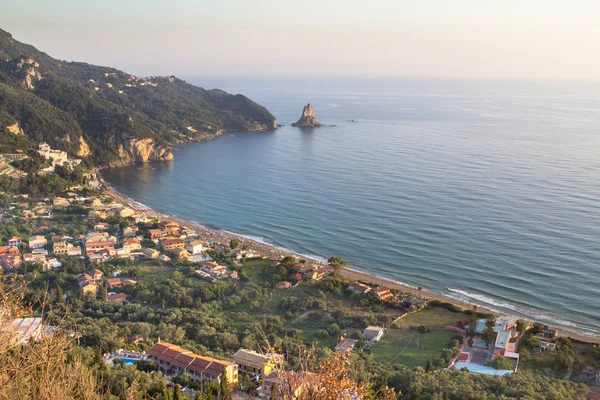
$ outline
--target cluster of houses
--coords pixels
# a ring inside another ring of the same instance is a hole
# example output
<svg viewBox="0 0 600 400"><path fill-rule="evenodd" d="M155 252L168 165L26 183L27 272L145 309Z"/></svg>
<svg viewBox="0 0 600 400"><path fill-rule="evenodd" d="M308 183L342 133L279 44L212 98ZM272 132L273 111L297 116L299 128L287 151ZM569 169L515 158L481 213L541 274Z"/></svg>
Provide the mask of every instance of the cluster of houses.
<svg viewBox="0 0 600 400"><path fill-rule="evenodd" d="M366 347L371 347L381 340L385 332L386 328L378 326L369 326L363 330L363 336L365 343ZM352 339L342 336L339 341L335 347L335 351L349 352L353 350L358 343L358 339Z"/></svg>
<svg viewBox="0 0 600 400"><path fill-rule="evenodd" d="M288 279L290 280L281 281L277 282L275 286L276 289L289 289L299 282L302 281L316 282L322 279L331 273L330 269L318 263L312 263L312 264L297 262L291 266L292 271ZM270 267L277 267L281 265L281 261L273 261Z"/></svg>
<svg viewBox="0 0 600 400"><path fill-rule="evenodd" d="M52 163L48 168L41 170L40 173L50 173L55 171L55 167L58 166L62 167L65 164L72 168L77 165L78 165L83 161L80 159L70 159L65 151L53 149L46 142L41 142L38 146L38 154L39 154Z"/></svg>
<svg viewBox="0 0 600 400"><path fill-rule="evenodd" d="M127 300L127 296L123 293L114 292L115 289L122 289L127 286L134 286L138 283L134 280L119 276L121 271L114 271L111 278L104 279L104 275L103 272L97 269L92 269L76 276L79 287L84 295L96 295L98 292L101 285L104 284L108 290L107 301L120 302L124 302Z"/></svg>
<svg viewBox="0 0 600 400"><path fill-rule="evenodd" d="M517 351L522 335L517 328L517 318L513 316L501 316L496 319L492 328L495 335L493 344L486 339L485 333L487 329L488 320L484 319L480 319L475 322L474 337L465 339L458 356L450 362L449 368L456 368L458 369L467 368L470 372L491 375L504 375L512 373L518 369L519 359L519 355ZM513 365L512 369L496 369L490 366L485 365L499 357L503 357L509 360ZM460 327L451 329L463 333L467 332L468 327L463 320L460 324L466 329Z"/></svg>
<svg viewBox="0 0 600 400"><path fill-rule="evenodd" d="M213 280L223 278L228 278L239 279L238 271L232 270L227 266L218 263L213 261L206 261L202 263L201 268L196 271L199 275L209 280Z"/></svg>
<svg viewBox="0 0 600 400"><path fill-rule="evenodd" d="M200 382L211 381L220 382L225 376L229 384L237 384L240 374L246 374L252 379L261 379L262 383L258 390L260 397L269 397L275 383L279 388L292 387L297 397L312 384L316 384L315 374L308 372L283 371L279 368L283 363L283 357L279 354L272 353L262 354L252 350L240 349L233 355L233 361L222 360L211 357L202 356L173 344L158 341L147 353L148 359L155 361L158 365L160 371L170 376L182 373L189 374L193 380Z"/></svg>
<svg viewBox="0 0 600 400"><path fill-rule="evenodd" d="M278 354L261 354L252 350L242 349L238 350L233 357L233 362L200 355L172 344L158 340L147 353L149 359L154 361L159 365L159 370L168 375L175 375L181 373L187 373L196 381L214 381L219 382L225 375L229 384L237 384L239 373L247 374L254 378L267 376L282 362L282 356Z"/></svg>
<svg viewBox="0 0 600 400"><path fill-rule="evenodd" d="M166 78L144 77L137 77L133 75L128 75L123 73L109 72L104 72L102 76L97 79L89 79L88 82L95 91L99 91L102 89L114 89L120 94L124 94L128 88L145 87L143 86L154 87L159 87L159 81L168 82L170 83L175 81L175 77L171 76Z"/></svg>

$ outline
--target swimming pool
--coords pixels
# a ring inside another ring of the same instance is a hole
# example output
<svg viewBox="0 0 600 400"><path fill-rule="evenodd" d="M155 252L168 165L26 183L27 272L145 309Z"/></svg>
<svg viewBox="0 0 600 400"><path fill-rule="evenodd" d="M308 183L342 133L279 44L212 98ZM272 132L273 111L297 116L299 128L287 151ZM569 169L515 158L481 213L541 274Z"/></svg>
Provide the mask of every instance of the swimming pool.
<svg viewBox="0 0 600 400"><path fill-rule="evenodd" d="M115 357L123 361L124 364L132 364L141 359L136 359L123 357Z"/></svg>
<svg viewBox="0 0 600 400"><path fill-rule="evenodd" d="M477 340L479 341L474 342L474 346L477 347L486 347L486 342L482 340Z"/></svg>

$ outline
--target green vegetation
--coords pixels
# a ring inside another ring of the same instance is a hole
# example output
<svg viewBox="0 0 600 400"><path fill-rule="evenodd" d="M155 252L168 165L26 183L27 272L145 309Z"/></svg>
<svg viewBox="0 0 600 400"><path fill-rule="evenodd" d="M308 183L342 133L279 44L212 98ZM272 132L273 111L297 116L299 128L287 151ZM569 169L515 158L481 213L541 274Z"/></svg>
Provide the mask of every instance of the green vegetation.
<svg viewBox="0 0 600 400"><path fill-rule="evenodd" d="M502 356L499 356L487 362L489 363L485 364L492 367L496 369L508 370L512 370L513 369L513 365L511 361L506 358Z"/></svg>
<svg viewBox="0 0 600 400"><path fill-rule="evenodd" d="M373 356L375 361L380 362L404 364L411 368L419 366L424 368L430 360L435 360L434 364L439 368L443 366L441 357L446 348L455 347L455 343L449 344L455 339L456 333L445 329L448 324L454 326L463 315L439 308L435 308L420 311L407 316L399 320L387 330L379 344L373 348Z"/></svg>
<svg viewBox="0 0 600 400"><path fill-rule="evenodd" d="M152 138L155 146L166 148L170 144L217 134L221 131L241 131L274 128L275 118L263 107L240 95L232 95L220 90L206 90L172 77L160 77L140 81L124 72L109 68L74 62L64 62L54 59L32 47L14 40L8 32L0 31L0 154L20 150L26 152L45 140L52 148L66 150L74 158L79 151L81 137L89 145L90 153L84 162L89 166L100 166L123 161L118 148L129 148L131 139ZM13 61L22 55L32 56L38 63L43 79L35 82L32 90L23 85L24 73ZM26 136L11 134L6 128L17 121Z"/></svg>

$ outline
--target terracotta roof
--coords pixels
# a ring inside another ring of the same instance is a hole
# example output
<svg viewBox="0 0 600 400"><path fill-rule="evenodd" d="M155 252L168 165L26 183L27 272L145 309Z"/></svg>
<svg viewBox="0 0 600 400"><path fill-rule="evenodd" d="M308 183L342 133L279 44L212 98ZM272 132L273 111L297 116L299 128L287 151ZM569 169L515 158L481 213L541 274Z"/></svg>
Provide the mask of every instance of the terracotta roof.
<svg viewBox="0 0 600 400"><path fill-rule="evenodd" d="M219 360L209 357L201 356L178 346L169 343L164 342L157 343L147 352L151 356L157 358L163 362L166 362L176 367L185 368L191 371L209 376L213 378L218 378L226 367L231 366L235 366L235 364L227 361Z"/></svg>

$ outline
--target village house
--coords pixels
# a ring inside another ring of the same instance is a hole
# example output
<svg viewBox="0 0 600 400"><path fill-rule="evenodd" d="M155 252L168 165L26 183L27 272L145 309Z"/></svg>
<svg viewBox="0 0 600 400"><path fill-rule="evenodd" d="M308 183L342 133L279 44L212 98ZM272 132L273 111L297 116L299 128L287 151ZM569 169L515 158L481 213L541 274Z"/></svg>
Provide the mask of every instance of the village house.
<svg viewBox="0 0 600 400"><path fill-rule="evenodd" d="M129 249L125 248L118 248L120 249L115 249L115 258L131 258L131 254Z"/></svg>
<svg viewBox="0 0 600 400"><path fill-rule="evenodd" d="M85 236L84 241L85 243L92 242L100 242L105 241L112 242L113 246L116 242L116 237L111 235L107 232L90 232Z"/></svg>
<svg viewBox="0 0 600 400"><path fill-rule="evenodd" d="M380 286L374 289L373 289L371 293L380 300L383 301L391 301L394 297L394 296L391 292L390 288L386 286Z"/></svg>
<svg viewBox="0 0 600 400"><path fill-rule="evenodd" d="M103 231L109 229L110 225L108 223L102 222L98 222L94 224L94 230L97 231Z"/></svg>
<svg viewBox="0 0 600 400"><path fill-rule="evenodd" d="M196 381L213 381L220 382L221 376L227 376L227 381L231 384L237 384L238 380L238 371L235 364L227 361L220 360L210 357L204 357L175 345L168 343L159 341L150 348L147 353L149 358L158 363L159 370L165 373L187 373Z"/></svg>
<svg viewBox="0 0 600 400"><path fill-rule="evenodd" d="M138 283L134 280L120 277L116 277L114 278L110 278L106 280L106 285L107 283L108 288L112 289L117 288L122 288L129 285L135 285Z"/></svg>
<svg viewBox="0 0 600 400"><path fill-rule="evenodd" d="M81 291L83 295L96 295L98 291L99 288L97 284L92 282L88 283L90 282L86 283L81 287Z"/></svg>
<svg viewBox="0 0 600 400"><path fill-rule="evenodd" d="M176 249L184 249L185 247L185 243L183 239L175 238L167 238L162 240L161 245L164 251L166 252L173 251Z"/></svg>
<svg viewBox="0 0 600 400"><path fill-rule="evenodd" d="M22 241L21 237L15 236L13 236L8 239L8 246L13 247L19 247L22 243Z"/></svg>
<svg viewBox="0 0 600 400"><path fill-rule="evenodd" d="M108 248L113 248L113 253L114 251L114 242L110 241L102 241L94 242L88 241L85 245L86 254L90 255L91 254L99 252L101 250Z"/></svg>
<svg viewBox="0 0 600 400"><path fill-rule="evenodd" d="M347 289L351 291L352 292L358 294L365 294L371 291L371 287L365 284L361 283L357 281L353 281L355 282L351 282Z"/></svg>
<svg viewBox="0 0 600 400"><path fill-rule="evenodd" d="M256 352L251 350L241 349L234 354L234 363L237 364L239 372L246 373L255 376L259 375L264 376L269 374L275 366L275 362L274 358Z"/></svg>
<svg viewBox="0 0 600 400"><path fill-rule="evenodd" d="M134 250L140 250L141 248L141 242L139 239L135 238L128 238L123 241L123 248L131 251Z"/></svg>
<svg viewBox="0 0 600 400"><path fill-rule="evenodd" d="M134 225L135 226L130 226L123 229L123 237L126 238L131 238L136 236L138 228Z"/></svg>
<svg viewBox="0 0 600 400"><path fill-rule="evenodd" d="M115 278L109 278L106 280L106 284L108 288L112 289L116 288L120 288L123 286L121 278L117 277Z"/></svg>
<svg viewBox="0 0 600 400"><path fill-rule="evenodd" d="M166 232L160 229L149 229L147 233L147 235L150 239L154 240L155 239L159 239L168 236Z"/></svg>
<svg viewBox="0 0 600 400"><path fill-rule="evenodd" d="M385 331L385 328L376 326L369 326L364 330L363 335L365 339L365 341L370 342L378 342L382 337Z"/></svg>
<svg viewBox="0 0 600 400"><path fill-rule="evenodd" d="M292 283L288 281L281 281L276 284L276 289L288 289L292 287Z"/></svg>
<svg viewBox="0 0 600 400"><path fill-rule="evenodd" d="M158 228L170 234L177 233L179 232L180 228L179 224L176 222L165 220L167 221L162 221L158 223Z"/></svg>
<svg viewBox="0 0 600 400"><path fill-rule="evenodd" d="M203 242L199 240L195 240L195 241L188 242L185 246L186 249L189 253L193 255L202 253L203 249Z"/></svg>
<svg viewBox="0 0 600 400"><path fill-rule="evenodd" d="M190 259L190 255L186 249L182 248L177 248L172 251L172 253L180 260L184 260L189 261Z"/></svg>
<svg viewBox="0 0 600 400"><path fill-rule="evenodd" d="M82 251L81 247L71 245L67 250L67 255L71 257L76 256L80 256L82 255Z"/></svg>
<svg viewBox="0 0 600 400"><path fill-rule="evenodd" d="M76 278L80 287L82 287L89 283L94 283L94 280L91 275L87 274L88 273L84 273L76 276Z"/></svg>
<svg viewBox="0 0 600 400"><path fill-rule="evenodd" d="M266 397L270 395L273 385L275 385L278 390L278 394L282 399L284 394L291 394L292 398L295 399L304 398L303 394L309 391L318 391L318 379L314 373L303 371L273 371L264 377L261 387L259 388L259 392L261 395ZM348 397L351 399L355 399L355 397Z"/></svg>
<svg viewBox="0 0 600 400"><path fill-rule="evenodd" d="M107 301L112 302L123 302L127 301L127 296L123 293L116 293L112 292L107 294Z"/></svg>
<svg viewBox="0 0 600 400"><path fill-rule="evenodd" d="M143 251L144 256L150 259L155 259L159 257L160 256L160 252L155 249L151 248L144 248Z"/></svg>
<svg viewBox="0 0 600 400"><path fill-rule="evenodd" d="M15 270L19 269L22 265L22 260L19 253L13 254L7 252L0 255L0 271L3 269L11 270ZM16 248L15 246L11 248Z"/></svg>
<svg viewBox="0 0 600 400"><path fill-rule="evenodd" d="M53 242L52 246L53 248L52 250L55 255L67 254L68 252L69 247L73 247L73 245L64 241L56 241L58 242Z"/></svg>
<svg viewBox="0 0 600 400"><path fill-rule="evenodd" d="M201 269L209 273L214 276L218 276L224 274L228 270L226 266L220 265L218 263L210 261L209 261L202 263L202 267Z"/></svg>
<svg viewBox="0 0 600 400"><path fill-rule="evenodd" d="M329 271L328 269L324 268L316 268L306 273L305 276L308 279L312 281L316 281L320 280L324 277L326 276Z"/></svg>
<svg viewBox="0 0 600 400"><path fill-rule="evenodd" d="M44 263L46 260L45 256L42 254L24 253L23 258L24 262L37 263Z"/></svg>
<svg viewBox="0 0 600 400"><path fill-rule="evenodd" d="M47 241L45 237L43 236L32 236L34 237L30 237L28 244L30 249L39 249L43 248L47 245Z"/></svg>
<svg viewBox="0 0 600 400"><path fill-rule="evenodd" d="M352 351L358 342L358 340L352 339L350 339L342 337L340 341L335 347L335 351L341 351L348 352Z"/></svg>

